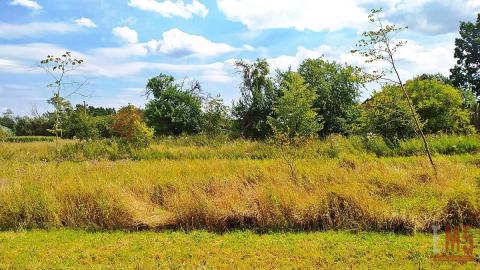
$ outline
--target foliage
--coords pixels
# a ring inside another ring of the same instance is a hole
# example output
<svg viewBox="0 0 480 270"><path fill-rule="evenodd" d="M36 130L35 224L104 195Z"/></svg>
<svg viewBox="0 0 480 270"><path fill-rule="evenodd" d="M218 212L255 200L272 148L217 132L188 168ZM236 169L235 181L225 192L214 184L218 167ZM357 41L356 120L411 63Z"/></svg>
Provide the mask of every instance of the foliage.
<svg viewBox="0 0 480 270"><path fill-rule="evenodd" d="M475 94L469 89L462 88L458 88L462 96L463 101L463 105L462 105L464 109L474 109L477 103L477 100ZM454 86L450 78L447 77L440 73L435 73L437 74L423 74L419 76L416 77L416 79L423 80L429 80L436 81L442 83L446 85L450 85Z"/></svg>
<svg viewBox="0 0 480 270"><path fill-rule="evenodd" d="M110 116L115 114L116 112L117 111L113 108L96 107L92 106L87 106L86 111L87 109L88 114L95 117L98 116ZM84 106L81 105L77 105L77 109Z"/></svg>
<svg viewBox="0 0 480 270"><path fill-rule="evenodd" d="M0 124L0 140L2 140L13 135L13 132L8 128L4 126L1 126Z"/></svg>
<svg viewBox="0 0 480 270"><path fill-rule="evenodd" d="M70 138L75 137L82 140L90 139L94 139L99 137L99 133L96 127L95 119L89 115L85 109L81 108L77 108L76 110L72 112L69 116L68 121L65 126L65 135Z"/></svg>
<svg viewBox="0 0 480 270"><path fill-rule="evenodd" d="M228 106L224 105L223 101L220 97L216 97L207 100L205 105L204 112L202 116L202 132L212 137L223 135L228 135L232 128L232 122L230 114L230 110Z"/></svg>
<svg viewBox="0 0 480 270"><path fill-rule="evenodd" d="M455 51L454 55L457 60L456 65L451 70L451 74L450 78L452 81L453 85L463 89L470 90L478 97L480 97L480 38L479 40L480 32L480 13L476 21L477 22L460 22L460 29L459 33L460 37L455 39Z"/></svg>
<svg viewBox="0 0 480 270"><path fill-rule="evenodd" d="M91 114L91 110L85 109L85 107L77 105L75 110L70 112L65 126L65 133L66 137L71 138L77 138L82 140L102 138L110 138L111 136L112 115L100 113L97 117Z"/></svg>
<svg viewBox="0 0 480 270"><path fill-rule="evenodd" d="M148 127L144 121L143 118L142 112L133 105L128 105L128 106L121 108L113 118L112 125L112 132L114 135L135 146L140 147L146 146L152 141L154 133L153 129Z"/></svg>
<svg viewBox="0 0 480 270"><path fill-rule="evenodd" d="M317 95L314 105L318 114L321 118L324 126L320 131L320 136L325 136L332 133L349 134L354 123L359 115L358 104L358 100L363 79L359 68L347 65L341 65L335 62L330 62L321 58L316 59L307 59L299 66L299 72L309 86L314 89Z"/></svg>
<svg viewBox="0 0 480 270"><path fill-rule="evenodd" d="M464 100L459 90L453 87L434 80L426 80L417 79L406 82L405 88L410 96L413 104L417 109L419 119L425 132L430 134L439 133L449 133L470 134L475 132L474 128L470 123L470 118L471 114L469 110L463 108L464 104ZM381 92L373 94L372 98L364 103L364 110L362 119L366 133L370 132L381 135L389 141L394 143L401 139L412 138L415 134L415 130L410 118L408 105L403 98L402 90L397 86L390 85L383 88Z"/></svg>
<svg viewBox="0 0 480 270"><path fill-rule="evenodd" d="M200 94L201 88L199 82L193 82L188 88L184 88L185 82L180 83L176 83L174 78L170 75L160 74L160 75L150 79L146 87L148 96L152 95L154 97L147 104L145 110L145 116L149 125L154 128L157 135L179 135L183 133L190 134L194 134L200 132L202 114L201 107L201 101Z"/></svg>
<svg viewBox="0 0 480 270"><path fill-rule="evenodd" d="M427 80L417 80L408 81L405 86L420 117L424 122L424 130L428 133L456 133L469 134L475 132L474 127L470 125L470 121L471 115L470 111L462 108L464 101L462 94L459 90L451 86L437 81Z"/></svg>
<svg viewBox="0 0 480 270"><path fill-rule="evenodd" d="M244 61L236 61L235 66L237 71L242 77L242 82L240 86L241 96L239 100L233 104L233 115L237 120L238 127L240 131L240 135L245 138L258 139L263 139L269 136L272 132L270 127L267 122L268 116L272 116L274 104L279 94L274 87L272 80L269 76L270 71L268 63L265 59L257 59L254 63L250 64Z"/></svg>
<svg viewBox="0 0 480 270"><path fill-rule="evenodd" d="M0 126L3 126L10 129L12 131L16 130L15 129L15 120L13 115L13 111L11 109L7 109L7 110L3 112L3 116L0 117Z"/></svg>
<svg viewBox="0 0 480 270"><path fill-rule="evenodd" d="M54 119L52 119L48 113L43 115L36 115L32 117L25 116L21 117L15 117L15 134L18 136L48 136L53 135L47 131L53 129L54 123Z"/></svg>
<svg viewBox="0 0 480 270"><path fill-rule="evenodd" d="M303 79L298 73L290 72L285 75L285 80L280 90L281 94L274 106L274 117L269 116L268 121L275 133L285 134L289 138L301 137L302 138L313 138L322 127L320 123L317 115L313 107L315 101L318 97L314 90L308 87Z"/></svg>
<svg viewBox="0 0 480 270"><path fill-rule="evenodd" d="M363 104L361 120L363 132L365 134L371 133L380 135L392 143L395 143L402 139L410 138L415 136L415 128L412 123L409 108L407 103L403 97L403 94L399 88L391 85L386 85L381 92L373 93L372 97Z"/></svg>

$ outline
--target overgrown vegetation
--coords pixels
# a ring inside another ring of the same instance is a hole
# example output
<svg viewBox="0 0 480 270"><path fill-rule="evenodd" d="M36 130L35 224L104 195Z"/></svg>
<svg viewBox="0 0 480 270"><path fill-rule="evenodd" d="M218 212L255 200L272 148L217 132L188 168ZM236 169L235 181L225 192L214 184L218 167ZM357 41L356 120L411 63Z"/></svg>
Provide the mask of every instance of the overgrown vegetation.
<svg viewBox="0 0 480 270"><path fill-rule="evenodd" d="M3 143L0 149L0 229L39 228L137 229L144 228L156 229L175 228L223 231L241 228L258 231L281 230L311 230L344 229L404 232L429 231L431 224L459 223L463 222L475 226L480 226L480 208L478 179L480 175L478 155L437 156L439 167L437 176L429 172L427 160L417 157L401 157L379 158L361 149L368 147L379 156L421 153L421 141L402 142L397 152L380 147L382 141L365 144L361 138L330 137L325 142L309 143L295 149L295 178L288 166L284 165L279 147L258 142L238 141L199 146L197 139L180 142L166 140L148 148L131 150L118 143L94 141L75 144L65 142L61 152L66 160L98 160L90 162L49 162L48 154L55 153L52 143L26 144ZM432 150L448 153L475 153L480 147L479 137L445 137L432 139ZM137 161L98 161L137 158Z"/></svg>

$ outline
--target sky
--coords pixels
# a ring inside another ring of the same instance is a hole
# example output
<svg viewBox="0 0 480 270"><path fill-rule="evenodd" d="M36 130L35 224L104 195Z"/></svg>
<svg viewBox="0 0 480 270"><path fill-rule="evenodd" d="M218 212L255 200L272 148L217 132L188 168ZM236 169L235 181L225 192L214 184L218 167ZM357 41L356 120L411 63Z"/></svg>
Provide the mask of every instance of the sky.
<svg viewBox="0 0 480 270"><path fill-rule="evenodd" d="M442 73L447 75L455 62L453 55L454 41L458 34L459 21L474 21L480 10L480 0L343 0L339 1L313 0L188 0L181 1L142 0L0 0L0 112L11 108L17 116L30 114L33 108L41 112L53 109L45 102L52 94L52 89L47 87L51 79L38 65L47 55L59 55L66 51L85 62L72 80L84 80L88 83L81 89L82 95L69 97L73 104L84 102L93 106L119 107L130 104L143 106L146 101L144 90L148 79L162 73L171 74L179 80L186 78L198 80L205 91L213 95L220 95L228 105L240 96L239 87L240 80L232 65L236 58L252 61L258 58L267 58L272 70L295 68L306 58L324 57L329 60L365 67L363 59L350 53L363 31L370 28L367 17L371 8L383 8L386 22L409 27L397 37L408 42L397 54L401 77L405 79L424 73ZM373 89L369 88L362 93L362 98L367 98Z"/></svg>

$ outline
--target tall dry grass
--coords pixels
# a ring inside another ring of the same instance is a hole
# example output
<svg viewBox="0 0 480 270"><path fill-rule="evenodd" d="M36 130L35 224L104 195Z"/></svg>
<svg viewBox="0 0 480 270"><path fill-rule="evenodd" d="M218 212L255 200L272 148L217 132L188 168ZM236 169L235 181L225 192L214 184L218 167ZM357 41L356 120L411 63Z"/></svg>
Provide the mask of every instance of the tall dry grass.
<svg viewBox="0 0 480 270"><path fill-rule="evenodd" d="M43 228L62 227L96 229L162 229L166 228L201 229L220 231L243 228L259 231L278 230L312 230L343 229L409 232L430 230L432 224L461 223L480 226L480 171L478 167L480 156L435 157L439 168L437 177L433 173L424 157L379 158L365 154L350 154L342 149L336 155L294 160L295 178L281 159L190 159L172 160L63 162L58 164L51 162L30 162L11 160L0 162L0 229Z"/></svg>

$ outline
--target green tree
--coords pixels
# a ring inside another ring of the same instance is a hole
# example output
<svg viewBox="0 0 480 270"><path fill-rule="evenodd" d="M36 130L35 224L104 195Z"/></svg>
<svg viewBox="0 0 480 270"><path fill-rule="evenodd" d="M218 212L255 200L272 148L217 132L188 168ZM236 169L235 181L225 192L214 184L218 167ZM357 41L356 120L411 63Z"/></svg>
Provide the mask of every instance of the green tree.
<svg viewBox="0 0 480 270"><path fill-rule="evenodd" d="M407 82L405 86L420 117L424 122L423 128L426 133L436 133L440 132L451 133L458 133L469 134L474 132L474 128L470 123L471 112L463 107L464 103L464 99L461 91L450 85L434 80L423 80L416 79Z"/></svg>
<svg viewBox="0 0 480 270"><path fill-rule="evenodd" d="M475 107L477 103L475 94L469 89L462 88L458 88L458 89L461 93L463 101L463 108L465 109L469 109L473 110ZM444 84L449 85L455 86L450 78L445 76L444 75L440 73L435 73L437 74L423 74L419 76L418 76L414 79L425 80L431 80L439 82Z"/></svg>
<svg viewBox="0 0 480 270"><path fill-rule="evenodd" d="M387 85L379 92L374 93L371 98L362 104L362 108L361 121L363 132L380 135L392 144L396 144L400 140L414 137L416 134L415 127L411 119L411 112L402 92L398 87L391 85Z"/></svg>
<svg viewBox="0 0 480 270"><path fill-rule="evenodd" d="M359 115L358 101L362 84L362 77L360 68L347 65L341 65L335 62L330 62L318 57L318 59L307 59L299 66L299 72L308 84L314 89L317 94L315 102L315 108L317 108L317 113L322 117L323 127L320 132L321 137L333 133L346 134L350 133L352 126L356 121Z"/></svg>
<svg viewBox="0 0 480 270"><path fill-rule="evenodd" d="M7 110L3 112L3 116L1 117L0 118L0 125L10 129L12 131L16 130L15 129L15 119L13 113L14 112L10 109L7 109Z"/></svg>
<svg viewBox="0 0 480 270"><path fill-rule="evenodd" d="M70 113L68 120L65 126L65 135L70 138L75 137L82 140L93 139L97 139L100 135L98 128L97 130L96 118L90 115L85 108L76 106L78 107Z"/></svg>
<svg viewBox="0 0 480 270"><path fill-rule="evenodd" d="M242 76L242 82L240 86L241 96L239 100L233 104L233 115L236 119L241 136L246 138L261 139L265 138L273 132L267 122L267 118L272 115L275 101L279 95L274 86L272 80L269 76L270 69L266 59L257 59L257 61L251 64L244 61L237 61L235 64L236 71Z"/></svg>
<svg viewBox="0 0 480 270"><path fill-rule="evenodd" d="M27 116L18 117L18 115L15 119L15 134L18 136L48 136L52 134L47 130L51 130L54 126L54 119L47 114L42 115L35 115L31 117Z"/></svg>
<svg viewBox="0 0 480 270"><path fill-rule="evenodd" d="M310 138L316 135L318 131L322 128L316 112L313 110L314 103L317 98L315 91L307 86L302 76L295 72L289 72L284 76L286 81L282 83L281 92L282 96L276 102L273 109L275 117L269 116L268 121L269 124L275 132L283 134L289 138Z"/></svg>
<svg viewBox="0 0 480 270"><path fill-rule="evenodd" d="M472 90L476 94L477 98L480 97L480 15L479 13L476 22L460 22L460 32L459 30L460 37L455 40L455 48L454 55L457 60L456 65L451 70L451 74L450 78L454 86L464 89Z"/></svg>
<svg viewBox="0 0 480 270"><path fill-rule="evenodd" d="M112 125L112 131L115 136L120 138L129 143L137 147L142 147L146 146L151 142L153 138L154 130L148 127L144 121L142 111L132 105L129 105L121 108L113 118Z"/></svg>
<svg viewBox="0 0 480 270"><path fill-rule="evenodd" d="M426 80L416 79L407 82L405 86L413 104L417 109L419 122L424 132L432 134L441 132L444 133L454 133L469 134L474 132L474 128L470 123L470 110L463 108L463 100L461 92L452 86L435 80ZM387 85L379 92L374 94L371 99L363 103L364 111L362 119L365 126L366 131L381 135L385 138L394 143L401 139L406 139L415 136L416 130L411 118L407 101L401 97L404 97L401 87L394 85Z"/></svg>
<svg viewBox="0 0 480 270"><path fill-rule="evenodd" d="M209 99L205 102L203 117L202 122L202 132L210 136L216 136L228 134L231 129L232 124L229 107L224 104L222 99L218 97L213 98Z"/></svg>
<svg viewBox="0 0 480 270"><path fill-rule="evenodd" d="M179 135L183 133L191 134L198 133L201 127L202 112L201 107L202 103L200 95L201 91L200 83L196 82L191 83L189 87L185 88L185 82L180 83L176 83L173 76L161 74L149 80L146 88L148 96L153 95L153 99L148 102L145 109L145 114L147 121L155 130L156 134L161 135Z"/></svg>

